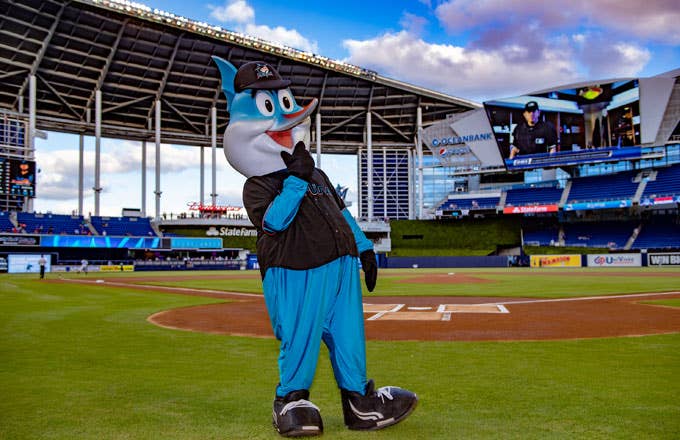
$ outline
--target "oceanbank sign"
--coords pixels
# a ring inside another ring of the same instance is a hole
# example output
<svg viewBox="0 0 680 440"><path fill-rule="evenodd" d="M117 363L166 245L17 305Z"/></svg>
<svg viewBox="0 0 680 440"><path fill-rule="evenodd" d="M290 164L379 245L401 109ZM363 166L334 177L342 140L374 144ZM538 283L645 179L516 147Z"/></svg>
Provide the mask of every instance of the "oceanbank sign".
<svg viewBox="0 0 680 440"><path fill-rule="evenodd" d="M206 236L232 236L253 237L257 237L257 232L255 229L251 229L240 227L220 227L219 229L215 227L210 227L206 232Z"/></svg>
<svg viewBox="0 0 680 440"><path fill-rule="evenodd" d="M433 149L441 146L463 144L475 142L494 140L493 133L489 132L487 133L480 133L468 135L446 137L444 138L437 138L431 140Z"/></svg>

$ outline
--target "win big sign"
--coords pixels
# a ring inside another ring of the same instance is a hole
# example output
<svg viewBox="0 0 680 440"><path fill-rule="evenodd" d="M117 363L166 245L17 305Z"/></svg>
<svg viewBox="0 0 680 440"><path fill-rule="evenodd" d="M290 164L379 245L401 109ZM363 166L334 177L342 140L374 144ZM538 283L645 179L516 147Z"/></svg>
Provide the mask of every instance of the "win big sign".
<svg viewBox="0 0 680 440"><path fill-rule="evenodd" d="M667 253L665 254L649 254L649 266L669 266L680 265L680 253Z"/></svg>

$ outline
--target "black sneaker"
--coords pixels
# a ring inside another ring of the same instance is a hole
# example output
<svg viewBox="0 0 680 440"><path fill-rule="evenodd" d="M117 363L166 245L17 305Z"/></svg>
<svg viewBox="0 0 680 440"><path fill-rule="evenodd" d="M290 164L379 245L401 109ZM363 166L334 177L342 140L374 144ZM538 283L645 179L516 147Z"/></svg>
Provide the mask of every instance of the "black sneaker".
<svg viewBox="0 0 680 440"><path fill-rule="evenodd" d="M309 396L309 390L297 390L289 393L283 397L276 397L273 404L273 423L274 427L282 436L287 437L316 436L323 433L323 425L319 410L314 404L307 400Z"/></svg>
<svg viewBox="0 0 680 440"><path fill-rule="evenodd" d="M402 388L386 386L375 390L373 380L369 380L364 395L342 389L341 392L345 425L351 430L378 430L397 423L407 417L416 407L418 400L416 394Z"/></svg>

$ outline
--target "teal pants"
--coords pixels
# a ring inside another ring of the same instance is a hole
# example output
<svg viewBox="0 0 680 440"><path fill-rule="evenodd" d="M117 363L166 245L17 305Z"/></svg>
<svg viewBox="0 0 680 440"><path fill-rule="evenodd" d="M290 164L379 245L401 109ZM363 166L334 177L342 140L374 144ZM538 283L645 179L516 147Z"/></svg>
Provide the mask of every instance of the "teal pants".
<svg viewBox="0 0 680 440"><path fill-rule="evenodd" d="M276 267L268 269L263 280L264 295L274 334L280 342L279 367L279 383L275 394L282 397L292 391L310 388L313 382L322 339L328 348L336 382L340 388L363 393L366 385L366 362L362 296L358 257L344 256L322 266L306 270L295 270Z"/></svg>

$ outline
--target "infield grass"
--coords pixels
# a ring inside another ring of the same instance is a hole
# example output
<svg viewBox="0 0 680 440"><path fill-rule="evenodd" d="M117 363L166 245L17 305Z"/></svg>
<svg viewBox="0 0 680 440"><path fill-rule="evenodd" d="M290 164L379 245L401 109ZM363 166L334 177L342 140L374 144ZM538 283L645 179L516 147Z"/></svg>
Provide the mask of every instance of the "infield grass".
<svg viewBox="0 0 680 440"><path fill-rule="evenodd" d="M0 275L0 439L279 439L270 424L271 402L277 378L276 361L279 346L275 340L202 334L159 328L145 321L150 314L175 307L221 302L214 299L93 285L45 283L32 276ZM373 433L358 433L344 429L338 394L325 350L321 356L311 399L321 408L325 426L324 439L391 439L512 438L519 439L676 438L680 430L680 334L647 337L535 342L367 342L369 374L379 385L401 385L417 392L421 401L413 416L397 426ZM663 291L674 277L644 277L647 285ZM624 285L601 287L611 293L625 292L637 272L620 280ZM597 276L571 277L583 280L578 290L591 290ZM209 280L224 290L232 289L224 286L253 280ZM169 278L201 273L161 274ZM526 275L497 274L515 280ZM429 271L410 272L406 275L433 273ZM442 288L433 284L426 289Z"/></svg>

